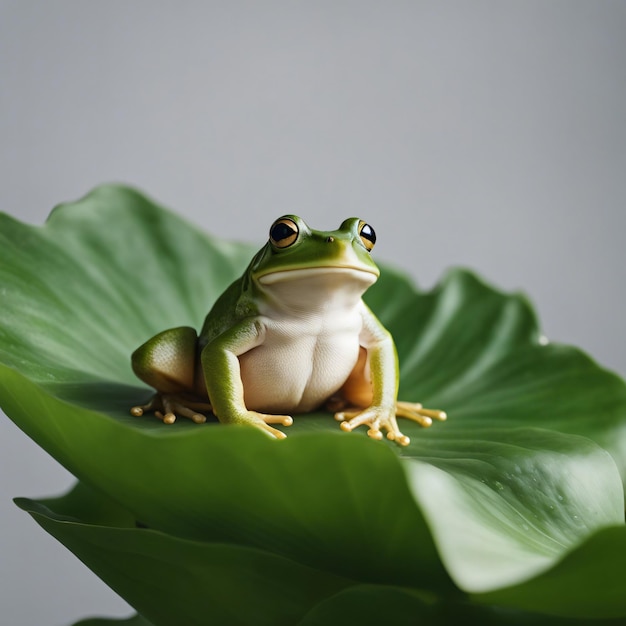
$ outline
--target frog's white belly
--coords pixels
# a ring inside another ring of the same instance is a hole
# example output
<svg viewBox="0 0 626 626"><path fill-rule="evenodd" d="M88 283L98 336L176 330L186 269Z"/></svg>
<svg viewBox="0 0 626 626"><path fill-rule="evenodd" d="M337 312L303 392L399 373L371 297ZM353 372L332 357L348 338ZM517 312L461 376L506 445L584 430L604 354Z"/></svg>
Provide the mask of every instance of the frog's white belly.
<svg viewBox="0 0 626 626"><path fill-rule="evenodd" d="M296 318L278 321L264 320L265 336L262 344L239 356L245 401L248 409L268 413L290 414L310 411L322 405L330 396L341 388L356 364L359 353L359 335L362 325L362 318L357 307L349 314L314 316L302 319Z"/></svg>

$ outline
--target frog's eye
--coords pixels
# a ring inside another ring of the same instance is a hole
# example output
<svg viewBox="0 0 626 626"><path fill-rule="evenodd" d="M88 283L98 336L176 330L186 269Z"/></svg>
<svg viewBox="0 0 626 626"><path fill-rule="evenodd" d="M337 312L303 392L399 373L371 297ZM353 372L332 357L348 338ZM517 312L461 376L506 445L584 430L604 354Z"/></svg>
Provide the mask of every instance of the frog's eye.
<svg viewBox="0 0 626 626"><path fill-rule="evenodd" d="M270 242L277 248L286 248L292 245L297 239L299 231L297 224L291 218L280 218L270 227Z"/></svg>
<svg viewBox="0 0 626 626"><path fill-rule="evenodd" d="M372 250L375 244L376 240L376 235L374 229L370 225L363 221L360 221L359 226L359 234L362 242L365 247L368 251Z"/></svg>

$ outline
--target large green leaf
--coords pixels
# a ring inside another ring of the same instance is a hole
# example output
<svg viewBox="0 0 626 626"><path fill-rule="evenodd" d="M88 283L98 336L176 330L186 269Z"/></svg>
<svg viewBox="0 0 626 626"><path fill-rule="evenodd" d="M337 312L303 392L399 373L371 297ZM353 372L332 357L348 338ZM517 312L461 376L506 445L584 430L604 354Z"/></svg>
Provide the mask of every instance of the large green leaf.
<svg viewBox="0 0 626 626"><path fill-rule="evenodd" d="M454 579L465 590L475 592L487 591L525 579L546 569L566 551L581 543L593 532L609 523L620 524L623 519L623 502L620 482L609 455L586 439L527 429L504 431L480 431L483 437L464 444L455 439L439 448L437 455L409 461L406 466L415 495L429 521L443 560Z"/></svg>
<svg viewBox="0 0 626 626"><path fill-rule="evenodd" d="M190 541L147 529L88 524L66 514L59 515L50 509L51 504L20 500L19 505L29 511L40 524L73 551L92 569L125 597L150 622L172 626L203 626L208 621L219 624L253 624L273 626L294 624L315 604L349 585L350 581L338 577L327 571L319 571L266 551L226 543Z"/></svg>
<svg viewBox="0 0 626 626"><path fill-rule="evenodd" d="M517 586L498 590L475 597L481 603L516 607L549 614L563 614L562 599L567 597L570 615L589 619L593 616L612 617L626 614L626 597L624 581L626 576L626 527L620 526L600 530L584 543L568 554L550 570Z"/></svg>
<svg viewBox="0 0 626 626"><path fill-rule="evenodd" d="M619 466L622 476L626 478L626 385L619 377L603 369L577 348L548 342L541 334L533 311L524 296L499 293L466 270L452 270L433 291L424 293L416 292L403 275L387 270L377 285L366 294L371 305L396 338L401 365L401 395L409 399L425 399L430 404L444 407L452 417L445 427L420 432L419 427L410 424L403 427L415 442L407 454L420 457L428 446L437 448L439 435L448 439L451 434L464 441L467 428L476 429L524 426L546 428L590 437L611 452Z"/></svg>
<svg viewBox="0 0 626 626"><path fill-rule="evenodd" d="M81 479L113 497L145 524L186 538L234 542L270 550L316 567L329 567L339 573L371 581L396 581L411 584L434 584L446 579L426 526L411 497L398 459L391 449L361 437L346 437L343 432L315 433L278 442L253 429L218 427L144 430L54 398L13 371L5 369L0 376L7 414L17 416L17 423Z"/></svg>
<svg viewBox="0 0 626 626"><path fill-rule="evenodd" d="M213 546L219 541L241 554L265 553L271 563L286 563L368 587L340 592L311 611L309 623L382 584L412 589L404 598L420 614L427 596L450 606L463 602L490 603L556 615L607 618L626 614L620 591L626 584L626 573L612 560L601 588L585 583L585 573L597 573L600 562L595 556L623 546L623 490L619 475L626 476L626 385L577 349L543 342L532 310L523 297L496 292L467 271L453 270L432 292L418 292L403 275L384 267L381 279L367 294L368 302L394 335L401 360L401 396L446 409L449 421L424 430L412 424L402 424L413 443L406 449L368 439L363 433L342 434L330 415L320 413L297 417L286 441L272 441L252 429L183 423L166 426L149 417L131 418L127 409L151 394L133 376L128 358L133 349L157 331L184 324L199 326L211 303L248 262L252 248L213 240L132 190L102 186L82 201L57 208L44 227L28 226L0 215L0 290L3 308L0 326L0 406L29 435L83 481L122 506L125 521L115 517L110 528L81 523L70 527L41 505L27 505L40 523L60 537L57 524L70 534L64 540L78 550L79 533L95 533L90 560L100 562L117 533L133 538L150 536L152 550L174 554L181 545ZM128 526L129 516L152 529L144 535ZM70 505L79 512L84 495L77 491ZM120 577L113 572L106 582L119 589ZM533 592L543 579L551 595ZM124 588L123 593L136 606L142 601ZM565 589L581 590L573 604ZM165 595L167 580L152 582ZM155 624L167 623L139 610Z"/></svg>
<svg viewBox="0 0 626 626"><path fill-rule="evenodd" d="M497 626L532 624L563 626L572 621L474 604L458 594L441 597L431 592L386 584L361 584L321 571L305 567L263 551L221 544L183 540L160 532L134 528L127 512L113 502L79 483L74 490L62 497L38 502L19 498L18 504L32 515L36 521L68 547L117 591L132 601L145 614L126 620L87 619L74 626L104 626L108 624L126 624L130 626L151 626L144 615L152 615L155 623L168 625L214 623L227 624L298 624L302 626L353 623L368 625L387 623L398 625L424 623L436 626L466 622ZM531 590L535 605L545 604L557 584L567 585L567 591L579 583L580 568L574 567L573 574L542 576ZM616 586L610 579L617 571L609 566L608 571L594 570L609 589ZM587 626L598 624L620 624L624 621L590 619L584 621ZM501 600L506 591L476 598L480 601ZM581 556L576 552L566 560L577 560ZM580 608L579 598L569 599ZM619 559L609 557L616 566Z"/></svg>
<svg viewBox="0 0 626 626"><path fill-rule="evenodd" d="M127 352L164 327L186 324L199 326L216 294L222 291L246 262L250 251L244 246L233 246L204 236L165 210L159 210L143 196L124 188L102 187L79 203L57 207L42 228L28 226L0 213L0 281L3 306L0 334L0 359L31 379L46 385L99 381L135 383Z"/></svg>

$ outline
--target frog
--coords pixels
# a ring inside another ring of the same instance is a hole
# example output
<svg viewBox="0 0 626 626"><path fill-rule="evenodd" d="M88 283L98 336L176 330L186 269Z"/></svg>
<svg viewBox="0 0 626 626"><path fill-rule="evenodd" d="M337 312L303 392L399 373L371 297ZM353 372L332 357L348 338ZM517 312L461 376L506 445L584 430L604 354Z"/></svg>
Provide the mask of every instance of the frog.
<svg viewBox="0 0 626 626"><path fill-rule="evenodd" d="M268 241L255 255L241 276L227 287L210 309L199 333L191 326L182 326L161 331L132 352L131 366L137 377L156 391L148 402L129 409L136 418L148 412L169 425L180 416L202 425L210 412L223 424L250 425L279 440L287 435L276 426L292 426L294 416L324 409L332 413L343 431L349 432L364 425L368 436L379 441L385 437L403 447L411 441L399 428L397 418L405 418L424 427L447 418L445 411L425 408L418 402L398 401L399 361L393 337L363 300L364 292L378 280L381 272L371 256L377 237L372 225L357 217L345 219L336 231L314 231L299 216L288 214L278 218L270 225Z"/></svg>

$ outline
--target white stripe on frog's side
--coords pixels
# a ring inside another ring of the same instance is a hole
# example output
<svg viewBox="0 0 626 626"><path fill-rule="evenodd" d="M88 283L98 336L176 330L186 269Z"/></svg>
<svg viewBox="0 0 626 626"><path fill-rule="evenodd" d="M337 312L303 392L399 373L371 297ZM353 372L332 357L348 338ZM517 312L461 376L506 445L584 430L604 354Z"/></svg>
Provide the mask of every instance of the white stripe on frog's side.
<svg viewBox="0 0 626 626"><path fill-rule="evenodd" d="M298 270L298 277L292 276L276 277L262 286L263 295L259 309L260 315L258 320L263 330L263 338L260 345L239 356L246 405L248 409L270 413L296 413L309 411L318 407L342 386L357 362L359 351L359 341L366 309L361 300L362 293L376 280L375 274L351 268L325 268L314 270Z"/></svg>

